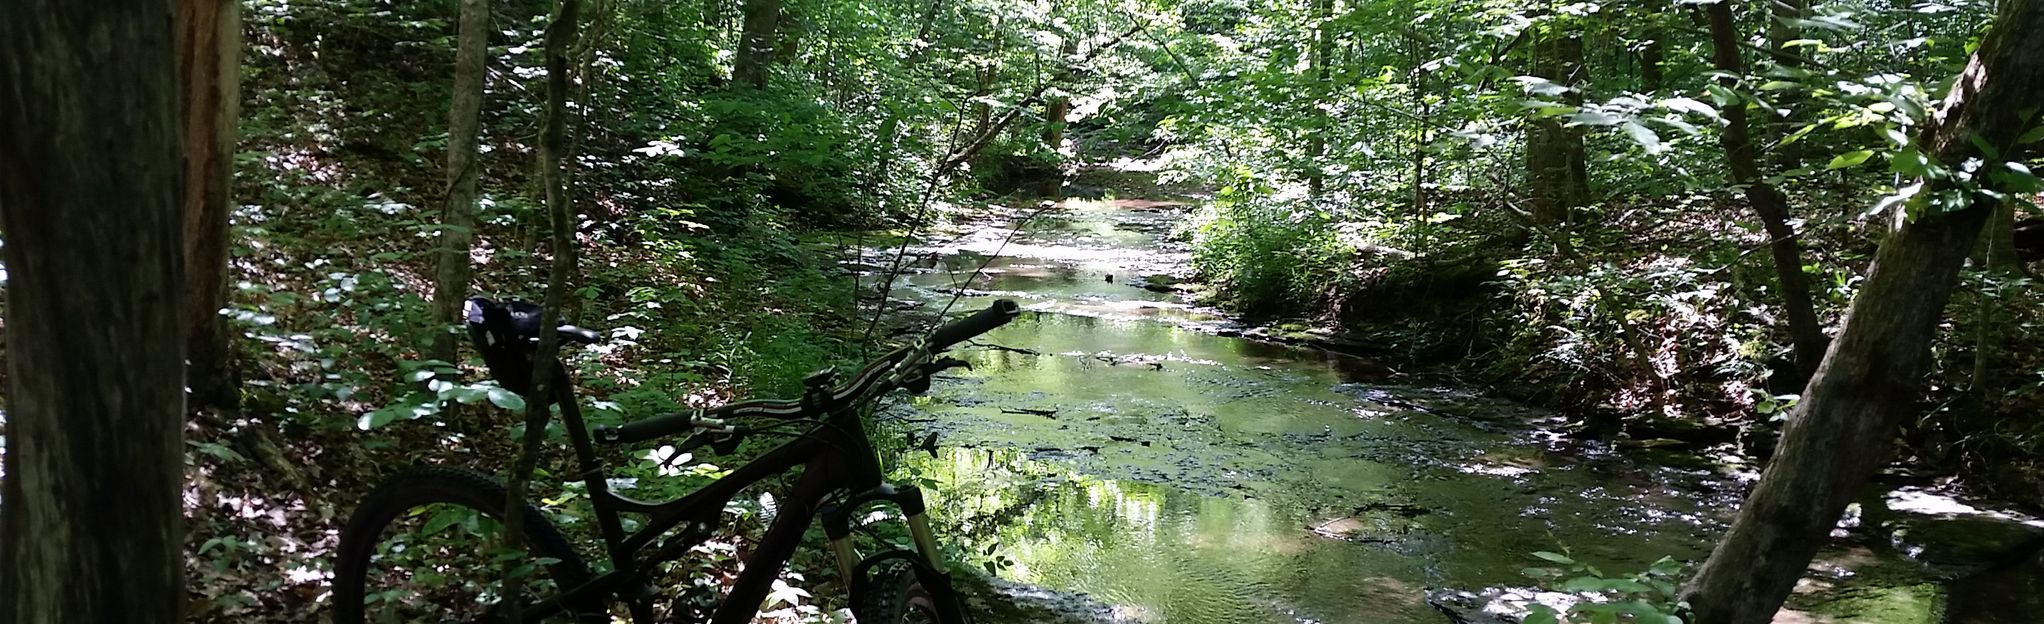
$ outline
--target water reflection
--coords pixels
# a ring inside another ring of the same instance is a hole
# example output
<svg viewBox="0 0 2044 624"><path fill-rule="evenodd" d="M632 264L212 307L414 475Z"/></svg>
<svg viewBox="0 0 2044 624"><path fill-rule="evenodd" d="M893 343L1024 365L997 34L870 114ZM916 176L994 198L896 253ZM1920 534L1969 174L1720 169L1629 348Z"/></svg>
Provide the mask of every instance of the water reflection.
<svg viewBox="0 0 2044 624"><path fill-rule="evenodd" d="M1162 485L1092 478L1056 470L1013 450L948 449L936 459L920 458L915 469L928 479L944 513L1015 562L1003 575L1020 581L1086 593L1112 604L1134 619L1163 622L1375 622L1416 620L1427 615L1414 586L1390 578L1421 575L1419 563L1366 545L1312 536L1295 524L1302 511L1265 500L1205 497ZM990 525L972 520L997 517L1006 521Z"/></svg>

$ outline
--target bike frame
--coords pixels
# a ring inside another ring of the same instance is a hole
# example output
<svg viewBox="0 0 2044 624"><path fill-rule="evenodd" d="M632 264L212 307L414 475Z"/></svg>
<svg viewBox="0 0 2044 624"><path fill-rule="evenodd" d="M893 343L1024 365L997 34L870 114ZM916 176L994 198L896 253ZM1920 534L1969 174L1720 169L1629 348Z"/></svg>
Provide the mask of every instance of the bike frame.
<svg viewBox="0 0 2044 624"><path fill-rule="evenodd" d="M803 473L791 491L780 497L775 519L748 559L744 569L715 610L708 624L741 624L751 621L812 523L821 517L841 574L851 591L853 604L862 604L873 566L898 559L914 567L947 622L966 622L931 531L922 494L917 488L887 485L856 405L823 414L814 427L703 488L677 499L656 503L638 501L613 492L574 395L573 384L564 366L555 362L555 396L597 518L614 570L550 599L521 609L527 621L605 604L614 596L628 604L635 624L652 624L651 600L656 593L645 574L659 563L680 560L695 546L707 540L719 525L727 503L748 487L800 467ZM915 552L892 548L860 560L850 541L853 512L882 501L899 507L911 531ZM827 405L827 377L822 384L812 383L805 405ZM628 534L623 528L621 514L644 515L643 527ZM638 555L652 547L649 557Z"/></svg>

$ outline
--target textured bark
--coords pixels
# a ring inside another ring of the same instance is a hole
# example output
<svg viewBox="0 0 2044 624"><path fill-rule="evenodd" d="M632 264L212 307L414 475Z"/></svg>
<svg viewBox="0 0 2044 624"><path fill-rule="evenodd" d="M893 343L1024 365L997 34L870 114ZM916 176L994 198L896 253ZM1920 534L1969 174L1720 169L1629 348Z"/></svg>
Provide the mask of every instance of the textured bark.
<svg viewBox="0 0 2044 624"><path fill-rule="evenodd" d="M1963 262L1995 207L1992 200L1977 195L1968 208L1904 222L1883 242L1843 326L1786 427L1777 456L1743 506L1731 529L1684 590L1698 624L1758 624L1770 621L1839 516L1872 472L1887 461L1896 431L1916 413L1929 358L1928 347ZM2044 10L2038 0L2006 0L1991 30L1943 102L1920 141L1927 154L1949 167L1980 154L1975 138L2010 158L2018 157L2015 139L2038 122L2037 112L2044 102ZM1931 180L1924 193L1941 192L1949 183Z"/></svg>
<svg viewBox="0 0 2044 624"><path fill-rule="evenodd" d="M1047 146L1054 151L1061 149L1068 118L1071 108L1069 96L1052 97L1046 107L1045 118L1046 126L1042 133L1042 138Z"/></svg>
<svg viewBox="0 0 2044 624"><path fill-rule="evenodd" d="M86 3L67 0L16 0L0 4L0 164L0 229L6 240L7 435L4 493L0 493L0 622L31 624L178 622L184 597L180 484L183 466L184 389L182 191L182 142L174 4L166 0L130 0Z"/></svg>
<svg viewBox="0 0 2044 624"><path fill-rule="evenodd" d="M435 323L444 327L433 337L432 358L451 363L456 361L459 334L444 328L459 324L472 275L471 250L473 244L479 170L477 157L481 106L484 98L490 18L489 0L462 0L458 29L455 71L449 117L446 194L442 212L433 306Z"/></svg>
<svg viewBox="0 0 2044 624"><path fill-rule="evenodd" d="M776 40L776 34L781 11L781 2L777 0L744 0L742 32L734 63L733 78L737 84L756 89L764 89L768 84L771 72L770 61L773 57Z"/></svg>
<svg viewBox="0 0 2044 624"><path fill-rule="evenodd" d="M1800 382L1807 379L1824 355L1828 340L1816 315L1807 277L1802 269L1802 257L1796 231L1790 226L1787 198L1763 178L1751 136L1746 105L1739 103L1724 108L1721 114L1726 122L1718 137L1735 184L1739 186L1757 214L1769 239L1769 247L1791 336ZM1728 2L1721 2L1705 7L1714 47L1713 64L1719 70L1734 75L1743 75L1745 68L1738 45L1740 39Z"/></svg>
<svg viewBox="0 0 2044 624"><path fill-rule="evenodd" d="M553 256L542 310L540 330L534 356L532 392L525 397L527 406L521 451L510 474L504 538L511 549L521 547L523 515L517 511L524 505L530 477L535 468L549 418L557 367L553 365L560 349L557 328L570 275L574 274L578 254L573 241L577 221L566 183L564 165L566 138L569 53L576 36L581 0L560 0L559 8L545 35L547 77L545 118L538 144L539 171L549 213ZM522 579L512 573L519 561L506 562L503 596L519 596ZM510 624L518 624L516 613L511 613Z"/></svg>
<svg viewBox="0 0 2044 624"><path fill-rule="evenodd" d="M219 311L227 305L229 218L232 207L232 166L237 136L241 36L240 1L236 0L189 0L178 4L177 21L185 158L182 216L187 277L182 309L188 364L186 374L192 407L239 407L239 383L232 365L229 328Z"/></svg>
<svg viewBox="0 0 2044 624"><path fill-rule="evenodd" d="M1531 194L1531 213L1544 224L1564 226L1569 222L1572 210L1587 201L1588 193L1586 158L1583 136L1579 130L1567 128L1560 119L1540 119L1531 123L1527 130L1526 145L1526 164ZM1565 101L1570 104L1580 104L1582 99L1578 90L1584 79L1582 40L1578 34L1553 32L1539 33L1532 47L1533 74L1569 88Z"/></svg>

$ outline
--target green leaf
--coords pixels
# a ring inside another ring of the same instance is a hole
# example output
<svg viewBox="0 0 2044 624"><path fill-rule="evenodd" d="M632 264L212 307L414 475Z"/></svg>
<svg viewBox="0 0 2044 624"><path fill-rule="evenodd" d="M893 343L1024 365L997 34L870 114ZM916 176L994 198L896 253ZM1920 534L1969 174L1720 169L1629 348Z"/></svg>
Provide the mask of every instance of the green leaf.
<svg viewBox="0 0 2044 624"><path fill-rule="evenodd" d="M1559 624L1559 620L1557 614L1550 608L1545 605L1535 605L1523 620L1523 624Z"/></svg>
<svg viewBox="0 0 2044 624"><path fill-rule="evenodd" d="M1838 155L1827 164L1826 168L1832 170L1847 168L1859 165L1867 161L1874 155L1874 151L1869 149L1862 149Z"/></svg>
<svg viewBox="0 0 2044 624"><path fill-rule="evenodd" d="M1698 114L1716 120L1721 120L1717 109L1701 101L1686 97L1675 97L1661 100L1656 104L1660 107L1673 112Z"/></svg>
<svg viewBox="0 0 2044 624"><path fill-rule="evenodd" d="M516 411L524 409L526 404L523 398L518 394L502 387L491 386L488 391L488 400L493 404L503 409Z"/></svg>
<svg viewBox="0 0 2044 624"><path fill-rule="evenodd" d="M469 386L454 386L447 389L441 393L442 398L450 398L462 404L477 404L489 396L487 387Z"/></svg>
<svg viewBox="0 0 2044 624"><path fill-rule="evenodd" d="M1597 111L1581 111L1568 116L1569 123L1574 124L1602 126L1616 125L1623 121L1622 117L1608 113Z"/></svg>
<svg viewBox="0 0 2044 624"><path fill-rule="evenodd" d="M2026 144L2044 140L2044 125L2041 125L2021 135L2017 140L2017 144Z"/></svg>
<svg viewBox="0 0 2044 624"><path fill-rule="evenodd" d="M1712 84L1705 87L1713 100L1720 109L1740 103L1741 99L1738 94L1727 88L1720 85Z"/></svg>
<svg viewBox="0 0 2044 624"><path fill-rule="evenodd" d="M436 513L429 519L424 528L424 532L428 535L436 534L443 530L460 522L465 510L457 507L448 507Z"/></svg>
<svg viewBox="0 0 2044 624"><path fill-rule="evenodd" d="M1621 127L1632 140L1640 145L1650 154L1658 153L1666 149L1658 135L1651 130L1637 123L1630 121L1622 122Z"/></svg>
<svg viewBox="0 0 2044 624"><path fill-rule="evenodd" d="M1893 127L1887 127L1882 129L1883 136L1888 140L1892 147L1900 148L1909 145L1910 140L1906 134Z"/></svg>
<svg viewBox="0 0 2044 624"><path fill-rule="evenodd" d="M1971 143L1989 160L1995 160L2000 158L1999 150L1997 149L1978 134L1969 134L1968 137Z"/></svg>
<svg viewBox="0 0 2044 624"><path fill-rule="evenodd" d="M1929 172L1930 164L1928 157L1914 146L1910 146L1896 152L1890 159L1890 168L1892 172L1911 178L1918 178L1923 177Z"/></svg>
<svg viewBox="0 0 2044 624"><path fill-rule="evenodd" d="M358 428L365 431L380 427L394 421L402 415L410 412L411 408L407 406L393 406L376 410L362 416L358 421Z"/></svg>
<svg viewBox="0 0 2044 624"><path fill-rule="evenodd" d="M1561 554L1545 551L1537 551L1532 554L1538 558L1555 563L1565 565L1572 565L1576 562L1571 558Z"/></svg>

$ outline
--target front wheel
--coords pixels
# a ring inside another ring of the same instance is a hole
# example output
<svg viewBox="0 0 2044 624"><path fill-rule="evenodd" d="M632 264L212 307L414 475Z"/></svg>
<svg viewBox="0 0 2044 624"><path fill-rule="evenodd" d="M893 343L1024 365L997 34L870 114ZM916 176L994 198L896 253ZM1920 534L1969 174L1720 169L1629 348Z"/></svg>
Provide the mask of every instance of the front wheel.
<svg viewBox="0 0 2044 624"><path fill-rule="evenodd" d="M519 557L531 563L522 597L510 604L533 604L586 582L591 577L586 564L541 510L528 504L522 508L525 554L492 554L501 532L506 490L499 480L473 471L448 468L421 468L393 477L368 495L341 532L333 583L333 624L380 624L388 622L489 622L498 620L503 558ZM543 622L573 622L579 614L563 614ZM586 618L601 613L581 613Z"/></svg>
<svg viewBox="0 0 2044 624"><path fill-rule="evenodd" d="M953 611L957 608L955 596L939 596L937 587L948 587L948 583L939 582L925 583L915 566L897 563L885 567L875 573L864 602L857 614L857 624L971 624L960 614L946 615L947 611Z"/></svg>

